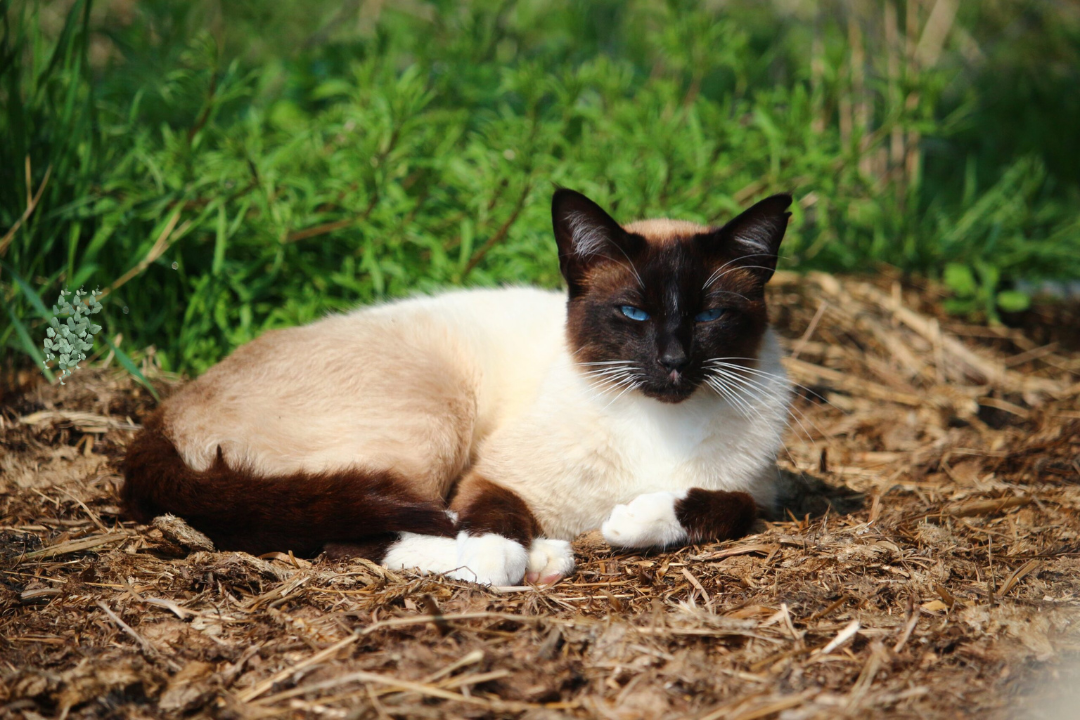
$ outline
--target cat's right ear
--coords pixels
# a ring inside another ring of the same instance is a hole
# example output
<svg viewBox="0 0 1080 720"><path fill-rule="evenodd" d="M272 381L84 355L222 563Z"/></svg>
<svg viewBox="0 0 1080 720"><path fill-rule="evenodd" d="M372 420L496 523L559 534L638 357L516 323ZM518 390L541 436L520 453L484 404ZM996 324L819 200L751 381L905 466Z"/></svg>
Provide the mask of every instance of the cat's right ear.
<svg viewBox="0 0 1080 720"><path fill-rule="evenodd" d="M553 229L558 247L561 271L568 284L572 295L580 290L582 282L590 269L600 262L626 263L633 249L633 238L624 231L619 224L598 205L581 193L560 187L553 195L552 208Z"/></svg>

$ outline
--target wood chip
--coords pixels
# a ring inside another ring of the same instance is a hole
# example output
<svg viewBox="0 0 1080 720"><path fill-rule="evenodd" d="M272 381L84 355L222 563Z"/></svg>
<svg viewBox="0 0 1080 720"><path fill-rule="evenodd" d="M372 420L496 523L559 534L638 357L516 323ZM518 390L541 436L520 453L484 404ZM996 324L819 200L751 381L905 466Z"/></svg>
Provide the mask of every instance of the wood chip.
<svg viewBox="0 0 1080 720"><path fill-rule="evenodd" d="M124 532L92 536L70 541L28 553L22 557L26 560L33 560L44 559L92 549L104 545L122 541L132 537L132 534Z"/></svg>
<svg viewBox="0 0 1080 720"><path fill-rule="evenodd" d="M985 515L996 514L1009 509L1026 506L1032 502L1032 498L1027 496L1021 496L988 500L976 501L944 509L945 513L953 517L971 517Z"/></svg>
<svg viewBox="0 0 1080 720"><path fill-rule="evenodd" d="M834 639L821 649L820 654L827 655L851 640L859 631L861 626L860 621L857 619L852 621L839 632Z"/></svg>
<svg viewBox="0 0 1080 720"><path fill-rule="evenodd" d="M1017 330L961 325L942 312L937 294L881 278L867 292L864 279L792 276L770 299L782 345L799 348L795 415L777 466L779 513L757 523L746 539L663 550L613 551L596 531L575 540L576 571L553 587L498 589L385 568L366 560L337 561L211 550L167 527L135 527L118 506L119 457L130 436L121 426L89 433L99 420L31 418L36 426L0 412L0 603L4 610L4 707L17 715L92 715L107 696L112 714L208 716L415 717L503 716L755 718L884 717L993 717L1018 713L1059 686L1041 675L1055 657L1080 649L1080 555L1075 520L1080 497L1080 353L1063 346L1050 353ZM149 397L126 377L88 367L77 375L77 388L40 385L10 407L50 407L96 415L99 407L120 407L138 419L152 411ZM75 648L98 650L103 662L87 663ZM1045 338L1065 338L1060 327L1039 326ZM779 678L806 693L779 694ZM1044 688L1034 695L1015 694L1017 688ZM971 363L955 342L982 360ZM893 308L915 313L906 323ZM101 601L123 625L95 605Z"/></svg>
<svg viewBox="0 0 1080 720"><path fill-rule="evenodd" d="M138 430L141 426L100 415L86 412L45 410L21 417L20 422L32 426L47 424L73 428L80 432L101 434L114 430L132 431Z"/></svg>

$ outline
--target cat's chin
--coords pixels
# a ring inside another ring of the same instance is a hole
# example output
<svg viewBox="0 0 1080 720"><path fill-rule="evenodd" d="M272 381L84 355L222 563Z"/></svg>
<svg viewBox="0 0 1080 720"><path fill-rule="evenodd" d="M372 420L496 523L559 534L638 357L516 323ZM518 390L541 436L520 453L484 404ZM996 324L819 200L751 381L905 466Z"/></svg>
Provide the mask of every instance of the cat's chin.
<svg viewBox="0 0 1080 720"><path fill-rule="evenodd" d="M689 399L698 387L684 381L678 385L671 384L658 386L656 385L646 384L641 388L641 392L647 397L664 403L673 404L677 404Z"/></svg>

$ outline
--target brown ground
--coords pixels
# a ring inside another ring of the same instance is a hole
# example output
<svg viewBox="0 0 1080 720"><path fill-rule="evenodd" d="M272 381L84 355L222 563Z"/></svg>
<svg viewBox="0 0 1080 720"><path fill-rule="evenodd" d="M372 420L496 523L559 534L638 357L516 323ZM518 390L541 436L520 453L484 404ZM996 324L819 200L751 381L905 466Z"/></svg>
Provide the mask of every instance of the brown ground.
<svg viewBox="0 0 1080 720"><path fill-rule="evenodd" d="M92 717L229 716L610 718L1057 717L1080 717L1077 699L1053 716L1047 703L1067 696L1080 679L1080 596L1080 354L1064 345L1080 336L1080 327L1028 316L1025 331L957 325L937 313L934 294L815 275L800 281L784 275L774 283L774 308L792 354L791 375L805 385L784 462L789 516L737 542L644 555L616 554L593 536L578 540L578 573L554 587L494 591L459 582L394 573L360 562L338 564L208 551L174 525L136 526L117 517L117 464L133 426L153 404L147 394L113 371L78 371L64 387L39 387L8 399L0 411L0 716Z"/></svg>

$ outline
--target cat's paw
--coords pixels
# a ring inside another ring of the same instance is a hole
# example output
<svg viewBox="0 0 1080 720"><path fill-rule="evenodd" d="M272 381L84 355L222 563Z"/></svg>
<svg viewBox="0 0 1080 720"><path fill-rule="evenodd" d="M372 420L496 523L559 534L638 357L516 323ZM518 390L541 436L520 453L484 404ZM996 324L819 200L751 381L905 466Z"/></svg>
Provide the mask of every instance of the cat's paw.
<svg viewBox="0 0 1080 720"><path fill-rule="evenodd" d="M528 554L522 544L499 535L490 533L476 536L461 531L457 538L457 567L447 576L457 579L495 586L517 585L522 581L528 564Z"/></svg>
<svg viewBox="0 0 1080 720"><path fill-rule="evenodd" d="M457 567L457 542L455 538L403 532L399 534L399 539L388 548L382 562L385 567L394 570L417 569L425 573L447 573Z"/></svg>
<svg viewBox="0 0 1080 720"><path fill-rule="evenodd" d="M527 571L525 578L528 583L553 584L573 571L575 564L574 556L570 543L566 541L544 538L537 538L532 543L529 550Z"/></svg>
<svg viewBox="0 0 1080 720"><path fill-rule="evenodd" d="M629 548L663 547L684 542L687 538L687 533L676 517L675 504L685 495L666 491L639 495L627 505L616 505L608 519L603 523L601 531L604 538L611 546Z"/></svg>

